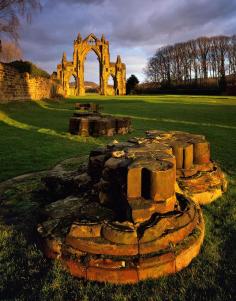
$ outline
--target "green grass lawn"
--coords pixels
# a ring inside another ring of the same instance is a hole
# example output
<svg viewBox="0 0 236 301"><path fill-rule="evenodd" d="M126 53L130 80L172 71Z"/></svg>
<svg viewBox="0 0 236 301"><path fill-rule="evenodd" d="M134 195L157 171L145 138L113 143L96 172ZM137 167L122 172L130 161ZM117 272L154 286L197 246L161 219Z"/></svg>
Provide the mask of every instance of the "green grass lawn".
<svg viewBox="0 0 236 301"><path fill-rule="evenodd" d="M57 163L67 158L86 155L92 148L108 142L112 139L126 140L128 136L119 136L112 138L82 138L68 134L68 126L69 118L73 113L75 102L95 102L101 104L104 113L128 116L132 117L133 132L129 136L142 136L145 130L151 129L188 131L194 133L204 134L211 143L212 158L219 163L229 176L230 185L227 193L213 204L204 207L204 216L206 223L206 235L201 254L193 261L189 267L176 275L154 281L146 281L133 286L117 286L85 282L71 277L63 272L60 267L45 260L36 246L32 230L35 226L38 207L37 203L32 203L21 194L20 198L21 202L15 200L8 190L8 207L11 211L11 216L17 217L17 222L4 218L0 215L0 300L235 300L236 241L236 191L235 187L236 179L236 97L192 96L180 96L163 95L159 96L146 96L112 97L89 96L73 99L67 99L62 101L18 102L0 105L0 182L9 178L22 174L51 168Z"/></svg>

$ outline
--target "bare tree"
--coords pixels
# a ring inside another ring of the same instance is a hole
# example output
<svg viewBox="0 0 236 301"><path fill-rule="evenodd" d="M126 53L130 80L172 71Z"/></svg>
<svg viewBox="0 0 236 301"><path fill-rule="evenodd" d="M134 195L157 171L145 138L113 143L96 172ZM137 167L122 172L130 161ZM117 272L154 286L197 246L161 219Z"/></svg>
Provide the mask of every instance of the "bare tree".
<svg viewBox="0 0 236 301"><path fill-rule="evenodd" d="M161 81L160 72L160 64L157 57L156 59L155 55L154 57L150 58L146 67L144 71L145 74L148 80L152 82L157 82Z"/></svg>
<svg viewBox="0 0 236 301"><path fill-rule="evenodd" d="M236 35L231 37L225 36L201 37L195 40L191 40L183 43L179 43L171 46L162 47L157 50L154 56L149 59L146 70L147 78L151 81L161 83L162 86L181 85L200 85L206 87L210 85L210 83L217 84L218 81L221 87L224 88L227 82L226 77L229 75L236 77Z"/></svg>
<svg viewBox="0 0 236 301"><path fill-rule="evenodd" d="M18 40L19 36L20 17L25 17L29 23L31 21L32 11L36 10L41 8L40 1L41 0L0 0L0 39L2 39L8 37L12 38L16 41Z"/></svg>
<svg viewBox="0 0 236 301"><path fill-rule="evenodd" d="M3 42L2 43L2 50L0 53L0 61L6 63L8 63L12 61L22 59L22 51L19 46L15 43L11 41L5 42L7 41Z"/></svg>
<svg viewBox="0 0 236 301"><path fill-rule="evenodd" d="M204 79L208 78L208 59L210 47L210 39L207 37L201 37L196 40L199 53L200 62L201 66L202 76Z"/></svg>
<svg viewBox="0 0 236 301"><path fill-rule="evenodd" d="M230 42L230 46L228 51L229 67L229 74L234 74L232 75L236 76L236 35L233 35L231 38Z"/></svg>

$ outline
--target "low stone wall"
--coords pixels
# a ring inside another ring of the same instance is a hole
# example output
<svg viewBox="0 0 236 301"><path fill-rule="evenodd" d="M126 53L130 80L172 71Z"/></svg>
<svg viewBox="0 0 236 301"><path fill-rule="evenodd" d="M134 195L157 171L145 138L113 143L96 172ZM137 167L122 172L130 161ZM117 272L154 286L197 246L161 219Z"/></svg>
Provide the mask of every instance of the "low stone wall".
<svg viewBox="0 0 236 301"><path fill-rule="evenodd" d="M54 80L41 77L32 77L27 73L19 73L15 68L3 63L0 63L0 102L4 102L20 100L27 100L31 99L34 100L38 100L44 98L49 98L54 97L59 94L63 95L63 90L60 84Z"/></svg>

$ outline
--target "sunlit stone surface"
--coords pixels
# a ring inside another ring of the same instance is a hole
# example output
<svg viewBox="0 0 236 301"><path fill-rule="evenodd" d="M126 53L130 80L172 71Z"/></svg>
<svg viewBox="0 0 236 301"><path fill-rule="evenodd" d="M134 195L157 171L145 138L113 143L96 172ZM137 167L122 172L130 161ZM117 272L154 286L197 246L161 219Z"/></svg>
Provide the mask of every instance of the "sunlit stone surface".
<svg viewBox="0 0 236 301"><path fill-rule="evenodd" d="M74 42L73 61L67 61L66 53L64 53L62 57L61 64L57 64L57 79L59 80L63 87L64 92L66 96L80 96L85 94L84 71L84 63L86 59L87 54L92 51L96 54L99 62L100 95L126 95L126 66L121 60L120 54L117 57L116 62L111 62L110 57L109 42L105 38L103 34L100 40L92 33L83 40L80 34L78 34L77 38ZM75 80L75 86L71 87L70 84L70 78L73 76ZM110 86L108 83L110 75L114 81L114 85Z"/></svg>
<svg viewBox="0 0 236 301"><path fill-rule="evenodd" d="M90 280L110 282L119 284L126 283L133 283L150 278L156 278L176 272L186 267L199 252L204 236L205 227L201 210L199 204L209 203L219 197L227 189L227 182L223 173L217 165L211 161L209 142L201 135L195 135L183 132L148 131L145 138L131 138L128 142L122 143L115 141L107 146L93 150L90 154L87 168L66 174L54 173L49 174L44 180L50 196L55 200L44 208L45 220L39 225L38 231L42 239L42 244L45 255L50 258L58 258L72 275Z"/></svg>
<svg viewBox="0 0 236 301"><path fill-rule="evenodd" d="M122 134L120 135L128 134L131 130L131 118L127 117L117 117L110 115L105 115L100 113L101 108L96 104L92 103L84 104L76 103L76 111L70 119L69 122L69 132L74 135L78 135L87 137L88 136L92 136L96 137L101 136L112 136L116 134Z"/></svg>

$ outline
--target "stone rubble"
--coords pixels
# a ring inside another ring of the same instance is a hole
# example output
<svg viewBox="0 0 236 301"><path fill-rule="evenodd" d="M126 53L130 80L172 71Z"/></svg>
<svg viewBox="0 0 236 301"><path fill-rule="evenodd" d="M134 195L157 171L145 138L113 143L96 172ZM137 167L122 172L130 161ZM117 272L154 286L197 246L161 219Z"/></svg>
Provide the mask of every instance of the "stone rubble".
<svg viewBox="0 0 236 301"><path fill-rule="evenodd" d="M204 136L175 131L166 132L160 131L148 131L145 138L132 138L127 142L120 143L116 141L107 145L96 149L90 152L87 171L79 170L72 175L58 175L58 180L60 184L61 200L57 186L56 174L49 174L44 180L49 193L54 199L57 194L57 199L44 208L45 220L39 225L38 232L42 239L43 251L47 257L59 259L70 273L74 276L90 280L120 284L133 283L150 278L156 278L177 272L187 266L199 252L204 238L205 227L200 205L212 202L228 189L225 175L215 163L211 161L210 152L210 145ZM63 178L67 195L63 191ZM68 192L68 177L70 183Z"/></svg>
<svg viewBox="0 0 236 301"><path fill-rule="evenodd" d="M76 106L77 111L74 114L70 119L69 124L69 132L74 135L78 135L86 137L88 136L92 136L96 137L101 136L112 136L118 134L124 135L129 133L131 129L131 119L127 117L114 117L110 115L103 115L99 113L100 109L99 105L93 104L83 104L77 103Z"/></svg>

